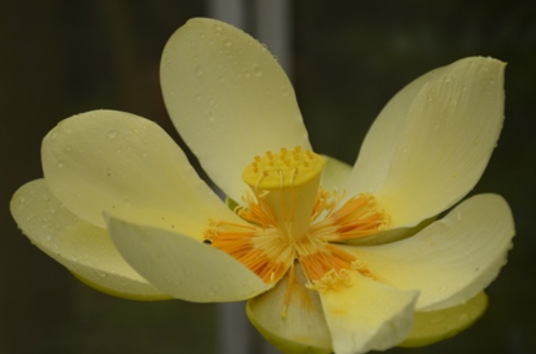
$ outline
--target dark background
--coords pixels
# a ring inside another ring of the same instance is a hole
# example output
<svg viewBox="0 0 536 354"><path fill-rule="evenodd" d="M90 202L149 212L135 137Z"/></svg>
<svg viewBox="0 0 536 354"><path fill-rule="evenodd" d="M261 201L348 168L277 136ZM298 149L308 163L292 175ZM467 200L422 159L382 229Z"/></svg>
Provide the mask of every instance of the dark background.
<svg viewBox="0 0 536 354"><path fill-rule="evenodd" d="M155 120L177 138L163 105L158 80L158 68L161 51L168 37L189 18L206 14L202 1L157 0L129 1L124 0L32 1L2 0L0 4L0 235L0 353L214 353L216 340L215 306L173 301L154 303L141 303L118 299L97 292L79 283L63 268L34 247L17 229L9 213L8 205L11 195L23 183L42 176L40 164L40 145L42 137L60 120L80 112L100 108L124 110ZM514 249L510 252L508 264L489 289L491 304L485 316L475 327L453 339L422 349L393 349L391 353L536 353L536 288L534 278L536 243L531 223L534 219L536 192L536 145L534 115L536 84L536 2L528 0L503 1L421 0L375 1L319 1L297 0L292 2L295 58L294 75L298 99L315 150L353 163L368 127L387 100L401 87L424 72L470 55L493 56L508 62L506 77L506 120L499 144L484 176L474 192L496 192L505 196L513 210L517 227Z"/></svg>

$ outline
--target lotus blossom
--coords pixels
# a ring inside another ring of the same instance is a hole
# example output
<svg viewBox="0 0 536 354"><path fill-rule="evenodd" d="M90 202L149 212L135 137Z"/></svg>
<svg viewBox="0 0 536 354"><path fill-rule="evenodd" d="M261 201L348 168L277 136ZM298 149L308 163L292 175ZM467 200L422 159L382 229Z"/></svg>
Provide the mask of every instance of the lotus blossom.
<svg viewBox="0 0 536 354"><path fill-rule="evenodd" d="M208 19L191 19L170 38L162 56L161 81L165 103L174 124L211 179L229 196L225 204L194 171L180 147L154 122L125 112L101 110L76 115L59 123L42 141L43 178L25 184L14 195L10 211L27 238L87 284L110 294L139 300L180 299L197 302L223 302L249 299L246 312L255 326L282 351L289 353L361 353L402 345L423 345L446 338L470 325L484 312L487 302L483 291L494 279L505 262L515 229L508 204L498 195L482 193L457 204L478 182L496 145L503 122L503 64L495 58L468 57L421 76L400 91L380 113L366 137L354 167L312 151L291 84L273 56L253 38L228 24Z"/></svg>

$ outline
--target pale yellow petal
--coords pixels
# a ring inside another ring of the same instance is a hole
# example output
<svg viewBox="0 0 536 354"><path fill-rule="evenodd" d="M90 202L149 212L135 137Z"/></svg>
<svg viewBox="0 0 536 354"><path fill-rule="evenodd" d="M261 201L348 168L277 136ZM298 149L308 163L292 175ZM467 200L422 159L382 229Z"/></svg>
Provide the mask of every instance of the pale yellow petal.
<svg viewBox="0 0 536 354"><path fill-rule="evenodd" d="M371 350L383 350L397 345L407 337L412 327L414 306L418 296L418 291L401 291L382 284L363 276L355 271L350 272L352 284L348 286L343 285L337 290L329 290L320 294L327 322L333 341L333 348L336 354L350 354L365 353Z"/></svg>
<svg viewBox="0 0 536 354"><path fill-rule="evenodd" d="M443 67L431 71L419 77L406 86L395 95L386 105L382 110L371 126L361 146L358 157L355 163L349 179L347 188L350 195L355 195L362 192L371 193L375 192L384 182L390 169L390 164L403 136L402 133L406 124L408 124L410 110L417 95L423 87L431 80L436 77L440 77L445 72L447 67Z"/></svg>
<svg viewBox="0 0 536 354"><path fill-rule="evenodd" d="M399 346L406 347L420 347L432 344L447 339L472 326L484 313L488 305L488 299L485 293L483 291L467 302L457 306L441 310L429 312L415 312L414 325L410 334Z"/></svg>
<svg viewBox="0 0 536 354"><path fill-rule="evenodd" d="M420 311L433 311L459 305L474 297L493 281L506 261L507 252L511 246L511 240L515 233L511 212L506 202L500 196L492 194L483 194L472 197L460 204L442 219L433 223L417 234L407 239L393 243L377 246L363 247L357 250L345 246L346 251L351 252L366 263L367 267L378 280L389 285L403 290L416 289L421 291L416 309Z"/></svg>
<svg viewBox="0 0 536 354"><path fill-rule="evenodd" d="M61 122L46 135L42 147L42 156L45 178L51 190L75 215L99 227L106 227L102 213L108 210L123 219L177 231L200 240L209 218L232 220L238 219L198 176L181 150L163 130L153 122L125 112L100 110L74 116Z"/></svg>
<svg viewBox="0 0 536 354"><path fill-rule="evenodd" d="M288 286L289 278L289 273L272 289L248 301L246 310L248 317L252 323L266 339L282 352L286 354L300 354L304 353L317 354L325 354L332 353L331 336L325 320L320 299L317 293L306 288L305 283L306 281L300 266L296 264L291 287Z"/></svg>
<svg viewBox="0 0 536 354"><path fill-rule="evenodd" d="M130 265L155 286L178 299L196 302L215 302L238 301L251 298L267 290L271 287L263 282L258 276L226 253L184 235L155 227L133 224L108 216L108 228L115 246Z"/></svg>
<svg viewBox="0 0 536 354"><path fill-rule="evenodd" d="M321 177L320 185L324 188L329 191L336 191L342 194L345 190L350 174L352 170L352 167L344 162L328 156L322 155L323 159L324 157L325 165Z"/></svg>
<svg viewBox="0 0 536 354"><path fill-rule="evenodd" d="M197 18L189 21L174 34L166 45L161 62L161 82L165 104L174 123L180 134L196 156L207 173L226 194L238 202L248 188L241 180L241 173L256 155L263 155L267 150L278 151L281 147L290 148L297 146L310 149L307 135L291 83L276 60L268 50L249 35L225 23L210 19Z"/></svg>
<svg viewBox="0 0 536 354"><path fill-rule="evenodd" d="M503 80L505 63L489 58L473 57L460 60L427 76L429 80L425 83L420 79L409 87L410 92L401 94L400 100L412 100L411 104L401 104L399 118L403 123L397 121L395 109L390 109L378 119L386 119L373 130L367 153L382 151L375 162L366 155L366 167L357 162L356 166L355 176L362 173L358 169L364 169L365 180L354 180L349 188L354 192L364 191L373 193L380 205L392 218L391 227L412 226L454 205L472 189L482 174L496 145L502 126L504 115L504 99ZM395 126L386 130L387 135L383 135L380 128L393 121ZM377 171L373 171L375 164L379 166Z"/></svg>
<svg viewBox="0 0 536 354"><path fill-rule="evenodd" d="M149 283L128 265L114 247L106 230L87 223L78 218L60 203L49 190L44 180L40 179L28 183L23 186L15 193L11 202L11 213L24 234L40 249L61 264L78 277L98 290L120 297L139 300L158 300L171 297L157 289Z"/></svg>

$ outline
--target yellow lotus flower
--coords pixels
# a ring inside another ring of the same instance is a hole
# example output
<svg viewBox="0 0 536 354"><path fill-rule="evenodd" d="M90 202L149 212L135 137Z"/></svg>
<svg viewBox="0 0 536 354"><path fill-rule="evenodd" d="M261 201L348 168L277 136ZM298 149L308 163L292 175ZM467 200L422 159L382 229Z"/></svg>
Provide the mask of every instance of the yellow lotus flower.
<svg viewBox="0 0 536 354"><path fill-rule="evenodd" d="M398 93L386 106L369 131L354 168L312 152L291 85L273 56L250 36L224 23L207 19L193 19L177 31L168 42L162 58L161 78L165 102L175 125L210 177L237 204L231 211L194 172L182 151L159 126L141 117L118 111L93 111L65 119L44 138L42 148L43 178L22 186L13 197L11 212L24 233L41 249L87 283L103 291L123 297L148 300L174 298L199 302L250 300L246 308L250 318L263 334L285 352L352 353L381 350L400 344L420 345L444 338L470 325L486 308L486 297L480 292L499 274L515 231L508 204L499 196L491 194L473 196L455 207L438 222L432 218L458 203L477 183L496 144L503 123L503 63L490 58L466 58L421 76Z"/></svg>

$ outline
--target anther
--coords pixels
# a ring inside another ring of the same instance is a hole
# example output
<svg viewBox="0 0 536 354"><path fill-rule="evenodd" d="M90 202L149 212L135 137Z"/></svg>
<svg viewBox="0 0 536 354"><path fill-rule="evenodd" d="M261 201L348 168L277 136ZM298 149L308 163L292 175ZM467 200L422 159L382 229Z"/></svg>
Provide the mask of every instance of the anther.
<svg viewBox="0 0 536 354"><path fill-rule="evenodd" d="M254 158L255 162L258 162L256 163L260 162L261 158L259 155L256 155Z"/></svg>
<svg viewBox="0 0 536 354"><path fill-rule="evenodd" d="M271 151L267 151L266 153L267 157L271 160L273 159L273 155Z"/></svg>
<svg viewBox="0 0 536 354"><path fill-rule="evenodd" d="M287 154L287 149L284 147L280 149L281 152L283 156Z"/></svg>

